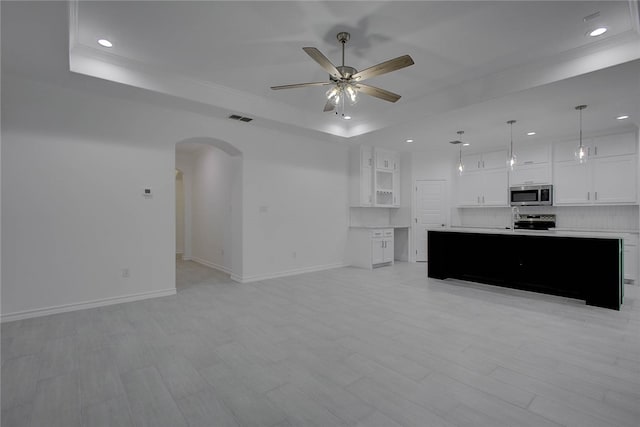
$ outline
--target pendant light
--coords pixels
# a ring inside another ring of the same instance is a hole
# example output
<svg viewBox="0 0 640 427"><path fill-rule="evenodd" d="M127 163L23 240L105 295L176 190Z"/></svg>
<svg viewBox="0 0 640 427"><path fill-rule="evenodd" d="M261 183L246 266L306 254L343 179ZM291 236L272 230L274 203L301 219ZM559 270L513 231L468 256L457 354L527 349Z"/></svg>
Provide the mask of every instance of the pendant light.
<svg viewBox="0 0 640 427"><path fill-rule="evenodd" d="M459 139L454 141L450 141L450 143L456 145L460 145L459 154L459 162L457 168L459 176L460 175L462 175L464 171L464 164L462 160L462 146L464 145L461 140L464 133L464 131L457 131L458 136L459 134Z"/></svg>
<svg viewBox="0 0 640 427"><path fill-rule="evenodd" d="M586 109L588 105L579 105L574 108L579 111L579 145L576 150L574 154L576 161L582 164L586 162L588 158L588 147L583 145L582 134L582 110Z"/></svg>
<svg viewBox="0 0 640 427"><path fill-rule="evenodd" d="M517 121L515 120L510 120L506 123L510 125L510 155L508 160L507 161L507 165L509 169L509 170L513 171L515 167L517 160L516 156L513 149L513 124Z"/></svg>

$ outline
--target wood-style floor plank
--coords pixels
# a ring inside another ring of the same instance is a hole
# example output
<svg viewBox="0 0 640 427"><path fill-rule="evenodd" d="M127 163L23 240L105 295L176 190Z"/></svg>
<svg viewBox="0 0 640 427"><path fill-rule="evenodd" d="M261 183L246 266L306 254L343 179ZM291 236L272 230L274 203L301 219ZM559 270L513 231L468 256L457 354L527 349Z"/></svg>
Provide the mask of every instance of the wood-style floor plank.
<svg viewBox="0 0 640 427"><path fill-rule="evenodd" d="M402 263L372 270L342 268L245 284L233 283L227 275L191 262L177 263L177 295L2 324L2 426L136 426L298 427L304 425L377 427L422 426L580 426L637 427L640 420L640 287L627 284L621 312L588 306L576 300L454 280L427 280L425 265Z"/></svg>

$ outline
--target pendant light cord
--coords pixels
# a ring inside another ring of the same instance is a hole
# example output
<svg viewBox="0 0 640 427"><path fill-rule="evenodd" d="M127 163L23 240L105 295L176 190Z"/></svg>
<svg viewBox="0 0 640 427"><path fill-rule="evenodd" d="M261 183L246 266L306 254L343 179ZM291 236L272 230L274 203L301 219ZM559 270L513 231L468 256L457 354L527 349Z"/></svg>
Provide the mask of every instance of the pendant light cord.
<svg viewBox="0 0 640 427"><path fill-rule="evenodd" d="M579 105L574 108L579 111L579 148L583 148L583 143L582 138L583 140L582 125L582 110L583 110L588 107L586 106L588 105Z"/></svg>
<svg viewBox="0 0 640 427"><path fill-rule="evenodd" d="M510 125L510 158L513 158L513 124L517 121L515 120L510 120L506 123Z"/></svg>

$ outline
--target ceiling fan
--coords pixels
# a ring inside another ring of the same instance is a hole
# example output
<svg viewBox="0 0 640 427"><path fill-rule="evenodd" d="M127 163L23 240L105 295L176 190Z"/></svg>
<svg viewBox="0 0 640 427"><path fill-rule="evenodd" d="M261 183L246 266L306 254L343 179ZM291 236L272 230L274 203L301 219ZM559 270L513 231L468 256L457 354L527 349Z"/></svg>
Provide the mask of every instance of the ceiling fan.
<svg viewBox="0 0 640 427"><path fill-rule="evenodd" d="M342 45L342 66L335 67L316 47L302 47L306 53L329 73L329 81L304 83L274 86L270 89L276 90L315 86L323 86L334 85L327 93L327 102L324 108L324 112L333 111L337 105L344 104L345 100L351 104L355 104L359 92L390 102L396 102L402 97L392 92L373 86L361 83L363 80L407 67L415 63L409 55L404 55L373 66L358 72L355 68L344 65L345 45L351 35L347 32L341 32L336 35L338 40Z"/></svg>

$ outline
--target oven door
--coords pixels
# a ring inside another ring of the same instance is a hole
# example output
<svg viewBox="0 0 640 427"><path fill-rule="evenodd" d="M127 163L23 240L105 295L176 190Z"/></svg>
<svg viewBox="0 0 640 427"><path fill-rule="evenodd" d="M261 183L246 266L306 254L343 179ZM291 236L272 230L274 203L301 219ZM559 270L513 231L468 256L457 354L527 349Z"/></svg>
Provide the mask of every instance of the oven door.
<svg viewBox="0 0 640 427"><path fill-rule="evenodd" d="M540 195L540 189L538 188L515 187L510 189L510 206L533 206L541 204Z"/></svg>

